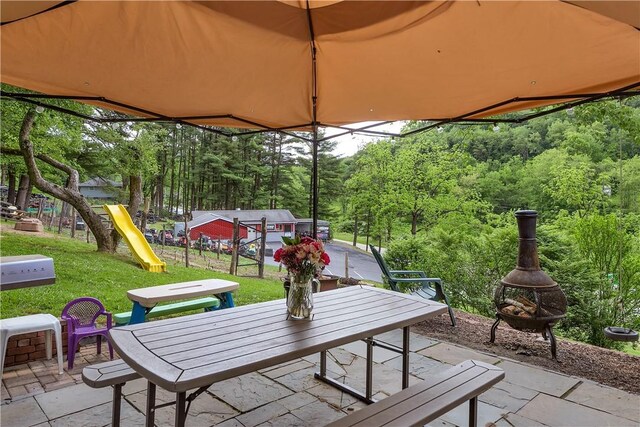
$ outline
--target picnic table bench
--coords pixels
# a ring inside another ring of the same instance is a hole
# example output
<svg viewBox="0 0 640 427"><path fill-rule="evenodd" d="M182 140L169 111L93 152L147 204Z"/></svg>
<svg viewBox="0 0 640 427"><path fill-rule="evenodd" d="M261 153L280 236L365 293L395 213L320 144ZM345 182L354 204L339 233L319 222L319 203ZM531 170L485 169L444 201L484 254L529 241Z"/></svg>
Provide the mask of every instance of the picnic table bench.
<svg viewBox="0 0 640 427"><path fill-rule="evenodd" d="M447 370L384 399L372 404L330 424L326 427L372 427L385 426L412 427L423 426L469 400L469 426L477 426L477 397L492 386L503 379L505 375L503 370L495 366L473 360L468 360Z"/></svg>
<svg viewBox="0 0 640 427"><path fill-rule="evenodd" d="M148 318L157 317L175 313L204 308L206 311L234 307L232 292L238 289L239 283L220 279L207 279L201 280L141 288L128 291L127 296L134 304L131 312L119 313L113 316L117 325L142 323ZM182 301L170 304L158 305L163 302L189 299L203 296L208 297L192 300Z"/></svg>
<svg viewBox="0 0 640 427"><path fill-rule="evenodd" d="M93 388L103 388L109 386L113 386L112 423L112 427L118 427L120 424L120 419L122 388L126 382L137 379L141 377L138 373L128 366L125 361L119 359L85 367L82 372L82 378L85 383Z"/></svg>
<svg viewBox="0 0 640 427"><path fill-rule="evenodd" d="M468 360L430 378L336 421L326 427L373 427L386 425L403 426L422 426L469 400L469 426L477 426L477 397L492 386L504 378L504 371L498 367L474 360ZM113 386L112 427L118 427L120 423L122 388L127 381L137 379L142 376L128 366L122 359L85 367L82 374L83 382L94 388Z"/></svg>

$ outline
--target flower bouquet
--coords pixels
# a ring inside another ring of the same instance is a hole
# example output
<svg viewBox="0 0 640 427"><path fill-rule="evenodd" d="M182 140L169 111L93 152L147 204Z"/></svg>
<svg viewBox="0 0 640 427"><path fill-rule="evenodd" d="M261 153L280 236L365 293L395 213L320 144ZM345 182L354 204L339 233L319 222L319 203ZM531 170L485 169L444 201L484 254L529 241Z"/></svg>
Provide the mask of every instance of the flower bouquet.
<svg viewBox="0 0 640 427"><path fill-rule="evenodd" d="M324 267L330 263L330 259L324 248L322 241L313 239L309 237L297 237L293 239L285 237L282 238L284 245L274 253L274 260L285 265L289 274L290 286L287 301L287 306L289 314L296 319L310 318L313 307L312 280Z"/></svg>

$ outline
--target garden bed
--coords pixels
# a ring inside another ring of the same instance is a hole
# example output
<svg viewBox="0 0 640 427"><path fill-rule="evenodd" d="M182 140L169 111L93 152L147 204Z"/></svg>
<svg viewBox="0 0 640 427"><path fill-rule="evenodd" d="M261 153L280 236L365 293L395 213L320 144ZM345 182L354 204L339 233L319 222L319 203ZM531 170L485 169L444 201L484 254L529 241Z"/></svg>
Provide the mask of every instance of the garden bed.
<svg viewBox="0 0 640 427"><path fill-rule="evenodd" d="M556 336L558 343L557 355L558 362L551 360L550 347L549 343L538 339L542 335L518 331L502 324L498 328L494 345L489 343L490 331L494 319L487 318L456 310L457 325L455 328L451 326L447 315L440 316L415 326L413 330L426 336L527 363L565 374L588 379L616 388L640 394L640 357L577 342L565 340Z"/></svg>

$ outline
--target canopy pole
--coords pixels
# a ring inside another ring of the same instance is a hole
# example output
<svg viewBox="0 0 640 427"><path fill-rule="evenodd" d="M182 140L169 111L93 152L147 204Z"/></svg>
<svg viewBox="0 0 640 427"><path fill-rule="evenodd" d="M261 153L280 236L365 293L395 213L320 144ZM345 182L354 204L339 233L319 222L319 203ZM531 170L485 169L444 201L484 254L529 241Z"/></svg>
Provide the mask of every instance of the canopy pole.
<svg viewBox="0 0 640 427"><path fill-rule="evenodd" d="M317 99L317 68L316 53L315 38L311 14L311 9L309 4L309 0L307 0L307 17L309 30L312 65L312 126L313 130L312 147L312 175L311 179L312 195L312 237L317 240L318 205L318 143Z"/></svg>
<svg viewBox="0 0 640 427"><path fill-rule="evenodd" d="M312 155L313 159L312 166L312 196L313 200L312 215L313 220L312 221L313 232L312 237L317 240L318 205L318 138L317 125L314 125L312 147Z"/></svg>

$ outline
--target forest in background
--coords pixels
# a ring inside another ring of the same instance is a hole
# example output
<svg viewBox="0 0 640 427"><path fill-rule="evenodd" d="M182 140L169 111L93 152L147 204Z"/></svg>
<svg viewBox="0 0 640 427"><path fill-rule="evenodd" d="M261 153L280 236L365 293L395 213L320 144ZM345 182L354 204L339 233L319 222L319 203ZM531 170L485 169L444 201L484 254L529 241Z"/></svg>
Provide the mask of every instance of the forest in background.
<svg viewBox="0 0 640 427"><path fill-rule="evenodd" d="M332 154L335 142L322 142L319 148L319 217L331 221L332 229L367 237L371 243L388 248L386 258L397 269L417 269L442 278L454 306L489 316L493 315L492 295L501 277L514 267L517 249L517 233L513 211L520 209L538 210L539 248L542 266L566 292L570 307L567 318L558 326L563 335L602 346L616 346L602 332L604 325L623 325L640 328L640 99L636 98L592 103L518 124L451 125L399 139L379 139L366 145L352 157L340 158ZM167 217L194 210L221 209L288 209L298 217L310 217L311 147L294 134L266 133L229 137L196 128L163 123L133 123L117 113L67 101L55 101L84 115L122 120L114 123L100 124L50 110L35 114L29 136L40 172L45 180L62 188L69 184L68 170L77 171L80 181L100 177L123 182L122 203L139 191L141 210ZM20 148L20 132L30 106L2 99L2 147L1 180L13 202L33 191ZM408 122L404 131L425 125L421 122ZM51 159L66 165L67 169L55 168Z"/></svg>

